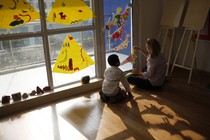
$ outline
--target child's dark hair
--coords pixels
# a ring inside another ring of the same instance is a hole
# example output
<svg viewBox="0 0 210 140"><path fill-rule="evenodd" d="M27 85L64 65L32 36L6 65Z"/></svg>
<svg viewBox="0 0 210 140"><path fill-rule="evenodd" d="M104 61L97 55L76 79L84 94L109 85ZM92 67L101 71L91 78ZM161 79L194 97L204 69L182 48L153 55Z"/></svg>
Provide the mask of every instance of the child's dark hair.
<svg viewBox="0 0 210 140"><path fill-rule="evenodd" d="M115 54L113 54L108 57L108 62L110 66L116 66L119 61L119 57Z"/></svg>
<svg viewBox="0 0 210 140"><path fill-rule="evenodd" d="M156 39L152 38L148 38L150 39L147 39L147 44L151 47L152 51L151 57L153 57L158 56L161 50L161 47L159 43Z"/></svg>

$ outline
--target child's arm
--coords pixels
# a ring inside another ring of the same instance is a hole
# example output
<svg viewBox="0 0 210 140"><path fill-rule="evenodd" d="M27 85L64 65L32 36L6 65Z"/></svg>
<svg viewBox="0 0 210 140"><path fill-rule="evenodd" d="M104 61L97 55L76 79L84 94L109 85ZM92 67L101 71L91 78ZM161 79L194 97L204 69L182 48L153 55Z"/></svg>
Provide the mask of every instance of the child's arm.
<svg viewBox="0 0 210 140"><path fill-rule="evenodd" d="M128 93L128 97L131 98L133 98L133 95L132 95L130 86L123 72L122 75L120 79L120 81L124 87L127 93Z"/></svg>
<svg viewBox="0 0 210 140"><path fill-rule="evenodd" d="M126 92L128 93L128 97L131 98L133 98L133 96L131 92Z"/></svg>
<svg viewBox="0 0 210 140"><path fill-rule="evenodd" d="M120 81L124 87L126 91L127 92L131 92L131 89L129 84L123 72L121 77L120 80Z"/></svg>

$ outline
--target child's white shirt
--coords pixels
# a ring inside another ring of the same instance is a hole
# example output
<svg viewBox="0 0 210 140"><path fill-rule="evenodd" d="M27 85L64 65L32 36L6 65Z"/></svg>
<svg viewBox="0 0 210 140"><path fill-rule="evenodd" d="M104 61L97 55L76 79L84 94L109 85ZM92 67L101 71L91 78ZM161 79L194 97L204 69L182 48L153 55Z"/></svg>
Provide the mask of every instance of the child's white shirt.
<svg viewBox="0 0 210 140"><path fill-rule="evenodd" d="M112 67L109 67L105 70L104 74L104 78L102 86L102 92L107 95L109 96L113 96L113 95L117 94L118 90L119 90L119 86L120 82L121 82L127 92L131 92L131 89L129 84L123 72L120 68L114 66L110 66Z"/></svg>

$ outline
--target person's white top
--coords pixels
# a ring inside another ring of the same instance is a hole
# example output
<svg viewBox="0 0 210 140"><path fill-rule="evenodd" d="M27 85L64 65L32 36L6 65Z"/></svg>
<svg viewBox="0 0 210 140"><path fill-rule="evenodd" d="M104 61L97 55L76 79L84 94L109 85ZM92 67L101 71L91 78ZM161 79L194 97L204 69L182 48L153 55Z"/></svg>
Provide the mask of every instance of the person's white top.
<svg viewBox="0 0 210 140"><path fill-rule="evenodd" d="M153 86L162 86L164 84L166 73L166 69L167 67L165 57L161 54L153 58L150 58L152 57L147 58L147 70L148 71L144 72L144 77L146 77L150 82Z"/></svg>
<svg viewBox="0 0 210 140"><path fill-rule="evenodd" d="M112 96L116 95L119 89L119 86L120 82L121 82L127 92L131 92L131 89L129 84L123 72L120 68L114 66L110 66L112 67L108 67L105 71L104 74L104 78L102 86L102 91L105 95Z"/></svg>

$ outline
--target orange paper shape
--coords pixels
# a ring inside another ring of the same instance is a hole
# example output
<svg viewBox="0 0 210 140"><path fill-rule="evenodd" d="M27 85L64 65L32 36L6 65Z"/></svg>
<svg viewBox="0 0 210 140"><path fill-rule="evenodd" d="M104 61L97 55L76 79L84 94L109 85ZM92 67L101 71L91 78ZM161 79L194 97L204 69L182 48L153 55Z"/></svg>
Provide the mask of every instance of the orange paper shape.
<svg viewBox="0 0 210 140"><path fill-rule="evenodd" d="M95 16L92 11L86 4L83 0L56 0L47 18L47 21L50 22L54 22L60 24L65 24L67 25L76 23L91 19L91 18L95 18Z"/></svg>
<svg viewBox="0 0 210 140"><path fill-rule="evenodd" d="M3 28L8 29L16 27L26 23L31 22L35 20L40 18L40 16L39 14L27 1L23 0L0 0L0 28Z"/></svg>
<svg viewBox="0 0 210 140"><path fill-rule="evenodd" d="M54 66L53 71L54 72L70 74L86 68L89 66L94 64L94 62L91 58L77 42L72 36L68 35L67 36L64 42L59 55Z"/></svg>
<svg viewBox="0 0 210 140"><path fill-rule="evenodd" d="M132 55L131 55L129 56L125 59L125 60L120 63L120 65L123 65L129 62L130 62L134 61L132 59Z"/></svg>

